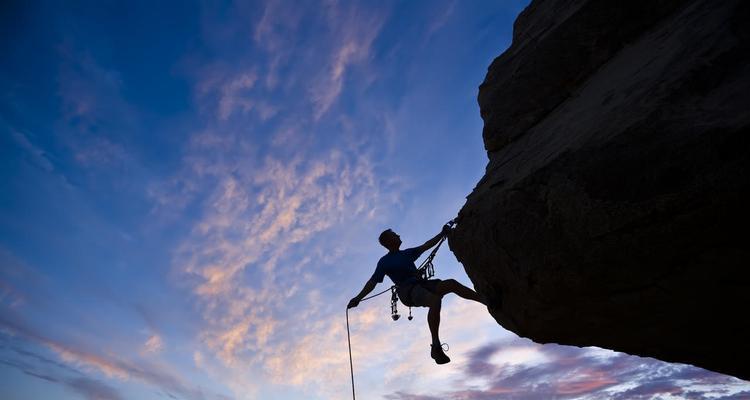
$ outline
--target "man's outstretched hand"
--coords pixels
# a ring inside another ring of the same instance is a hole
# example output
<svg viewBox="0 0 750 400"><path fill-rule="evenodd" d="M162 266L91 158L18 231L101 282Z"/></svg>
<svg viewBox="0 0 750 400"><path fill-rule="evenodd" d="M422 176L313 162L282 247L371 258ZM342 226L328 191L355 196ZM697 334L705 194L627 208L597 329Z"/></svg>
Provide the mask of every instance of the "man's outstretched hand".
<svg viewBox="0 0 750 400"><path fill-rule="evenodd" d="M442 232L441 232L443 236L447 236L451 233L453 228L449 224L445 224L442 229Z"/></svg>
<svg viewBox="0 0 750 400"><path fill-rule="evenodd" d="M347 309L351 309L352 308L357 307L360 302L360 301L357 297L351 299L347 306Z"/></svg>

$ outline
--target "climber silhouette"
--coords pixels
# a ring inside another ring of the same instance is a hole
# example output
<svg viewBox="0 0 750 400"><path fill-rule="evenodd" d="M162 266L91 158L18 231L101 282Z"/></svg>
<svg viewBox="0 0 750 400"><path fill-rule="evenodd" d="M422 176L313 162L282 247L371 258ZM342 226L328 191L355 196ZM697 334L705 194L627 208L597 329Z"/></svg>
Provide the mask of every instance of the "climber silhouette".
<svg viewBox="0 0 750 400"><path fill-rule="evenodd" d="M396 286L398 295L404 305L411 307L429 307L427 320L432 337L431 356L437 364L444 364L450 362L450 358L443 351L439 337L440 314L442 298L449 293L454 293L461 297L485 304L478 293L453 279L442 280L438 279L423 280L414 263L422 253L436 245L442 237L448 235L451 231L451 226L445 225L440 233L420 246L403 250L399 250L402 243L399 235L389 229L382 232L377 240L390 251L380 259L373 275L366 283L360 293L351 299L347 307L352 308L357 306L363 298L375 288L377 284L383 281L385 274L391 279Z"/></svg>

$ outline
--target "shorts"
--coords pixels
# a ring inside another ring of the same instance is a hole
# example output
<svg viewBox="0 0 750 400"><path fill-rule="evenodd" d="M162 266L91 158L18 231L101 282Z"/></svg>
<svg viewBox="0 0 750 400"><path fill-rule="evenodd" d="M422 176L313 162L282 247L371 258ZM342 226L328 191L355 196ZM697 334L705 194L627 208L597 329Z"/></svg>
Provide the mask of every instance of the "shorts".
<svg viewBox="0 0 750 400"><path fill-rule="evenodd" d="M397 288L397 292L400 299L403 304L409 307L429 307L430 304L434 304L435 300L441 298L437 292L437 285L442 281L439 279L431 279L429 280L420 281L413 284L408 284Z"/></svg>

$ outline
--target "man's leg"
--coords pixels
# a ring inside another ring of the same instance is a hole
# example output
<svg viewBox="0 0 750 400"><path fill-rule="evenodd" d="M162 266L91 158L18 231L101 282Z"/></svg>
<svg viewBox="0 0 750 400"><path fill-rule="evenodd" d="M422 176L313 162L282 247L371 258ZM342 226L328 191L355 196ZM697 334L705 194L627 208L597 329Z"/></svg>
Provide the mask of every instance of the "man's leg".
<svg viewBox="0 0 750 400"><path fill-rule="evenodd" d="M453 279L450 279L441 281L437 284L436 288L437 293L442 296L449 293L454 293L463 298L479 302L486 305L484 299L477 293L473 290L463 285L457 281Z"/></svg>
<svg viewBox="0 0 750 400"><path fill-rule="evenodd" d="M441 302L441 298L437 296L436 298L430 306L428 312L427 318L428 324L432 338L432 344L435 345L440 346L441 342L439 338L439 326L440 322Z"/></svg>
<svg viewBox="0 0 750 400"><path fill-rule="evenodd" d="M450 358L443 352L441 342L439 336L439 330L440 316L442 297L441 295L434 294L429 307L427 319L432 338L431 352L431 356L437 364L444 364L450 362Z"/></svg>

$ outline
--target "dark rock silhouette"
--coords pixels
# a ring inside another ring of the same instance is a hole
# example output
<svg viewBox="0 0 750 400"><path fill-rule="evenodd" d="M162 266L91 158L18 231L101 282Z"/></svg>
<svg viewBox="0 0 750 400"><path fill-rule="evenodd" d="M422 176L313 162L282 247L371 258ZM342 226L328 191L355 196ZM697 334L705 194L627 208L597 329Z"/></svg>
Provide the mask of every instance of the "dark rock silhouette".
<svg viewBox="0 0 750 400"><path fill-rule="evenodd" d="M489 165L459 215L459 225L448 242L477 289L490 300L490 312L502 326L534 341L601 347L673 362L687 363L750 380L750 260L748 196L750 189L750 2L739 0L714 1L634 0L534 0L515 22L512 47L494 60L478 93Z"/></svg>

